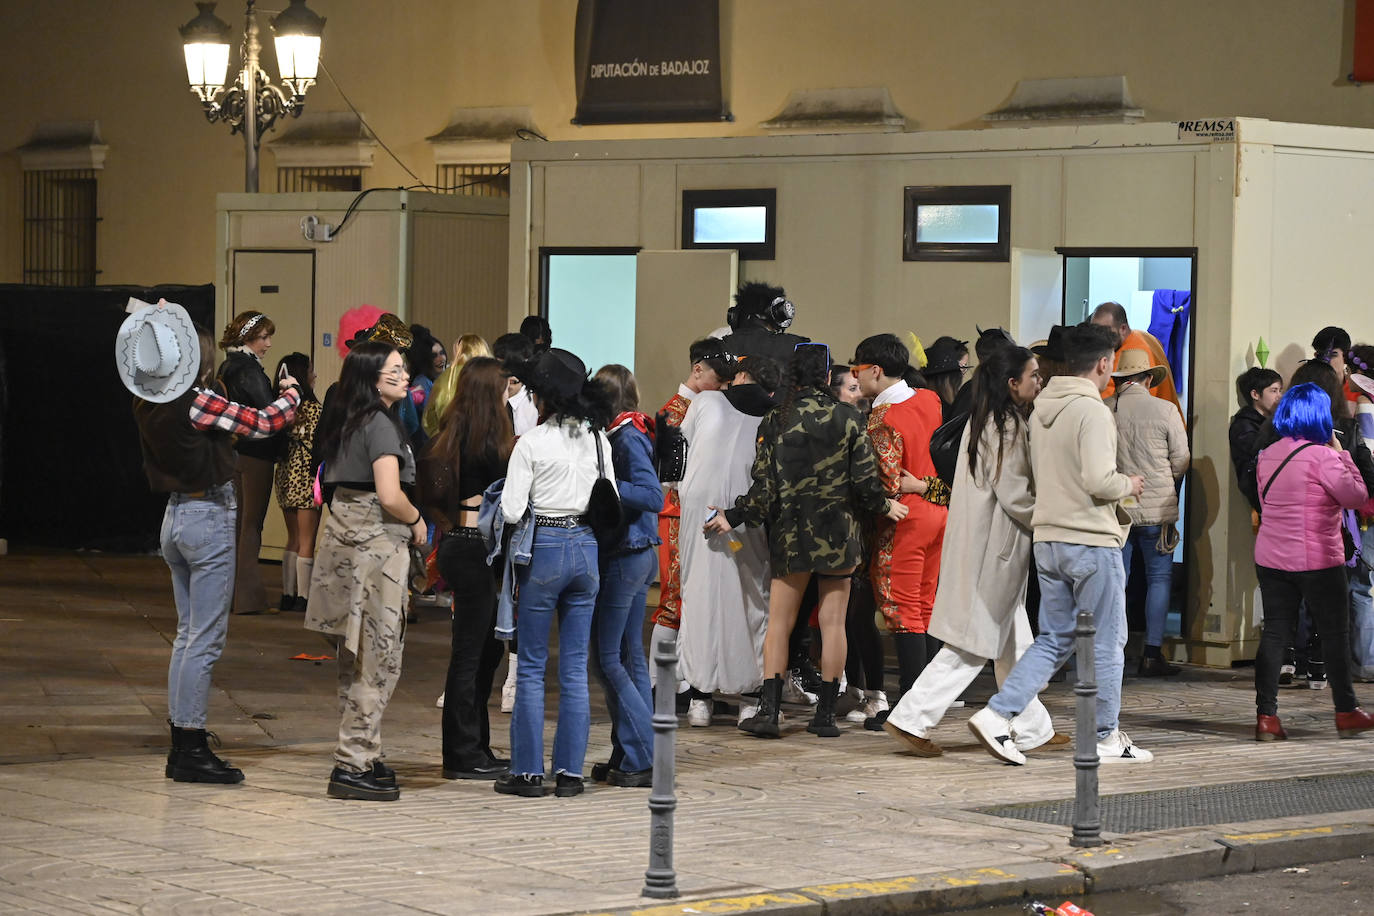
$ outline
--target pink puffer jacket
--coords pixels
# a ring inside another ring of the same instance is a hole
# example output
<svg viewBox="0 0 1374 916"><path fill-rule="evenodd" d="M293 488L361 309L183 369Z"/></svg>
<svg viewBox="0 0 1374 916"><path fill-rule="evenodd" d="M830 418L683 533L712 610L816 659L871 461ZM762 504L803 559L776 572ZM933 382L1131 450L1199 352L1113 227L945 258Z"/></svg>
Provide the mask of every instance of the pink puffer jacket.
<svg viewBox="0 0 1374 916"><path fill-rule="evenodd" d="M1261 496L1261 524L1255 547L1255 561L1258 565L1286 571L1307 571L1342 566L1346 560L1340 528L1342 508L1359 508L1369 497L1350 452L1338 452L1325 445L1313 445L1294 457L1282 470L1265 496ZM1265 449L1259 455L1257 469L1258 488L1262 494L1282 462L1304 442L1285 437Z"/></svg>

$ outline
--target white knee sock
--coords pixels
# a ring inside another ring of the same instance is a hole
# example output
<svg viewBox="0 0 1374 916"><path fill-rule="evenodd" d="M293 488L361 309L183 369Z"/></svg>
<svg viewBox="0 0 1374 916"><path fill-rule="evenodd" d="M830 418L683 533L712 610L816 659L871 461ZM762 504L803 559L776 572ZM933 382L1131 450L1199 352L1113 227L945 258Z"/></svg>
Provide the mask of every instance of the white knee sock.
<svg viewBox="0 0 1374 916"><path fill-rule="evenodd" d="M290 551L284 551L282 561L282 594L287 595L297 595L297 570L296 563L297 553Z"/></svg>
<svg viewBox="0 0 1374 916"><path fill-rule="evenodd" d="M296 574L297 595L308 600L311 588L311 578L313 570L313 557L305 558L297 556L294 562Z"/></svg>

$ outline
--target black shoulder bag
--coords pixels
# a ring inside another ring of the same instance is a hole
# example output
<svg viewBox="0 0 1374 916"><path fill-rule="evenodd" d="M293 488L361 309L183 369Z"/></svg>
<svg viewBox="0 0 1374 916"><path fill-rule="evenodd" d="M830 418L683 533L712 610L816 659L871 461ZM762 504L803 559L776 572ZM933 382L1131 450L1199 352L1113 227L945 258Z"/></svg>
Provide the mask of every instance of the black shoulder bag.
<svg viewBox="0 0 1374 916"><path fill-rule="evenodd" d="M626 534L627 524L615 484L605 476L602 438L598 430L592 430L597 451L598 477L592 488L585 513L588 524L592 529L600 548L606 550L618 546Z"/></svg>
<svg viewBox="0 0 1374 916"><path fill-rule="evenodd" d="M952 487L957 467L959 449L963 434L969 422L970 414L962 413L945 422L933 432L929 446L929 450L937 475L947 486Z"/></svg>

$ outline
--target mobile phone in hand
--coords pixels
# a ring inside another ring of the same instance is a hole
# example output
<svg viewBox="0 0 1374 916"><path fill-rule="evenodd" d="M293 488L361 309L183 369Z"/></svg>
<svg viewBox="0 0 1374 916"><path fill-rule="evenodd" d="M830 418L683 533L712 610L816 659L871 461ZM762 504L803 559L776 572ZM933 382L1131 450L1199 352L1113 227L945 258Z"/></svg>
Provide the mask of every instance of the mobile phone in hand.
<svg viewBox="0 0 1374 916"><path fill-rule="evenodd" d="M278 380L284 380L289 374L287 365L284 362L279 369L278 376Z"/></svg>

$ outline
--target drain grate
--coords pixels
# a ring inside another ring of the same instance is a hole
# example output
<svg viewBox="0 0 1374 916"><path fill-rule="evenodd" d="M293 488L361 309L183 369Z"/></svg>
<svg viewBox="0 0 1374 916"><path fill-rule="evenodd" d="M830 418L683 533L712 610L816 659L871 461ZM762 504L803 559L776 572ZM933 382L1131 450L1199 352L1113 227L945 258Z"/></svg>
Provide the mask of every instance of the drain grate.
<svg viewBox="0 0 1374 916"><path fill-rule="evenodd" d="M1123 834L1262 819L1363 809L1374 807L1374 771L1221 784L1216 785L1103 796L1100 801L1103 831ZM977 813L1071 827L1073 823L1073 798L1058 801L978 808Z"/></svg>

